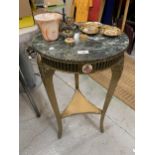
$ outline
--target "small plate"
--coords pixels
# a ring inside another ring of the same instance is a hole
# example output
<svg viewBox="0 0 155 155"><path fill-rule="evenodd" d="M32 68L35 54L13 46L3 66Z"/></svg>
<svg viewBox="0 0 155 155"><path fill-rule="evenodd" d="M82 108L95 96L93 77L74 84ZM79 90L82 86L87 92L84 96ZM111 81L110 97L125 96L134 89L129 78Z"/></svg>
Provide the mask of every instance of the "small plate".
<svg viewBox="0 0 155 155"><path fill-rule="evenodd" d="M83 24L86 26L91 26L98 27L98 28L102 27L102 24L99 22L87 22Z"/></svg>
<svg viewBox="0 0 155 155"><path fill-rule="evenodd" d="M112 37L114 37L118 36L122 34L121 30L117 27L115 26L105 25L101 27L100 34Z"/></svg>
<svg viewBox="0 0 155 155"><path fill-rule="evenodd" d="M99 26L102 26L97 22L84 22L86 23L81 23L80 27L79 27L82 32L89 35L94 35L98 33L99 31Z"/></svg>
<svg viewBox="0 0 155 155"><path fill-rule="evenodd" d="M93 35L98 34L100 26L101 28L102 26L103 25L99 22L80 22L82 23L77 23L79 27L79 28L81 31L82 32L89 35Z"/></svg>
<svg viewBox="0 0 155 155"><path fill-rule="evenodd" d="M90 35L94 35L98 33L99 31L100 30L96 27L90 26L92 27L81 27L80 30L84 33Z"/></svg>

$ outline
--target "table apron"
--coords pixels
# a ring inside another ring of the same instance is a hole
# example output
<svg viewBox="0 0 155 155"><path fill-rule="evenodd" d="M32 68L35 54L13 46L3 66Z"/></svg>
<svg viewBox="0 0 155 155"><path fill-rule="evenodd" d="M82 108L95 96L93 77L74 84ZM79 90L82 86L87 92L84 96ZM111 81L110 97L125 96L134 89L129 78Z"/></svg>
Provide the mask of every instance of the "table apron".
<svg viewBox="0 0 155 155"><path fill-rule="evenodd" d="M118 55L118 56L108 60L103 60L87 62L78 62L80 63L72 62L63 62L55 60L51 60L44 57L42 57L42 63L43 63L49 66L55 70L63 71L66 72L70 73L74 73L87 74L85 73L84 73L82 69L84 65L86 65L87 64L92 66L92 71L89 73L93 73L97 71L103 70L112 66L118 62L124 55L124 53L120 55Z"/></svg>

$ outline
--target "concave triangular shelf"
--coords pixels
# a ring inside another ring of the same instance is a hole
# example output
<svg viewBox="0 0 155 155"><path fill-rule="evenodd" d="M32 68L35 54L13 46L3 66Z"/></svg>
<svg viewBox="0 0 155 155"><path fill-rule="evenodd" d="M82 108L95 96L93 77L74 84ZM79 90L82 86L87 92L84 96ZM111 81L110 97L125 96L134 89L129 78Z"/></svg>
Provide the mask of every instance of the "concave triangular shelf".
<svg viewBox="0 0 155 155"><path fill-rule="evenodd" d="M72 99L68 105L62 113L61 115L63 118L71 115L79 114L84 113L88 113L101 114L101 109L100 109L86 99L84 95L82 95L82 93L78 90L77 89L75 93L72 98Z"/></svg>

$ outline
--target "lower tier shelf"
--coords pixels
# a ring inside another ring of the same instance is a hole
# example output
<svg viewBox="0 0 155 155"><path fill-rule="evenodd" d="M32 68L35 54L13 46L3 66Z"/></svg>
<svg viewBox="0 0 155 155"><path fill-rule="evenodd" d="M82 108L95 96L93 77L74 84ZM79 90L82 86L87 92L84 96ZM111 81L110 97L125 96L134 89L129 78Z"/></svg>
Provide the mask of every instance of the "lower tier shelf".
<svg viewBox="0 0 155 155"><path fill-rule="evenodd" d="M81 90L76 90L75 94L73 95L72 99L68 105L62 113L61 116L62 118L72 115L84 113L88 113L101 114L101 109L97 107L85 98L85 96L79 91Z"/></svg>

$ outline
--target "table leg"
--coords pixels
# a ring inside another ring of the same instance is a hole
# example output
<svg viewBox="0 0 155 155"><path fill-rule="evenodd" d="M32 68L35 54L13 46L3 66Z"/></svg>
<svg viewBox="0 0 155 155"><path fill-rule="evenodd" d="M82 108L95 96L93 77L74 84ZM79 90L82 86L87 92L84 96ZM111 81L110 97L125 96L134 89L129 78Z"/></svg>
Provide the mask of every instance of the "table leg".
<svg viewBox="0 0 155 155"><path fill-rule="evenodd" d="M103 132L104 132L103 123L105 115L106 112L108 107L113 95L115 89L122 73L124 62L124 56L118 63L111 67L112 75L108 90L106 96L102 112L101 111L100 126L100 131Z"/></svg>
<svg viewBox="0 0 155 155"><path fill-rule="evenodd" d="M79 89L79 74L77 73L75 73L75 88L78 89Z"/></svg>
<svg viewBox="0 0 155 155"><path fill-rule="evenodd" d="M42 63L40 58L39 57L38 55L38 64L42 79L46 90L50 101L52 107L56 117L58 125L58 138L61 138L62 134L62 125L61 114L60 114L58 106L56 97L54 89L54 85L53 80L54 70L48 67L49 66L44 66L44 64Z"/></svg>

